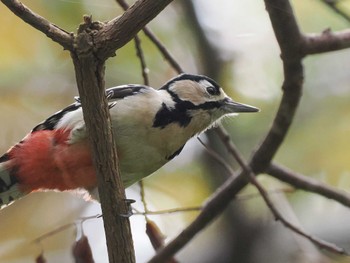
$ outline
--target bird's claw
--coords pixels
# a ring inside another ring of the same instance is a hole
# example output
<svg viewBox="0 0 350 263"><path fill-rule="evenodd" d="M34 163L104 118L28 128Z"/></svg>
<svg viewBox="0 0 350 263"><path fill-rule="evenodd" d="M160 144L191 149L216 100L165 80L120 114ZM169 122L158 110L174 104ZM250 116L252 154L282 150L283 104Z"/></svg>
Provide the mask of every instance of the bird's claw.
<svg viewBox="0 0 350 263"><path fill-rule="evenodd" d="M122 200L126 203L128 209L127 213L120 213L119 216L126 218L128 218L132 216L133 214L131 204L136 202L135 200L131 199L126 199Z"/></svg>

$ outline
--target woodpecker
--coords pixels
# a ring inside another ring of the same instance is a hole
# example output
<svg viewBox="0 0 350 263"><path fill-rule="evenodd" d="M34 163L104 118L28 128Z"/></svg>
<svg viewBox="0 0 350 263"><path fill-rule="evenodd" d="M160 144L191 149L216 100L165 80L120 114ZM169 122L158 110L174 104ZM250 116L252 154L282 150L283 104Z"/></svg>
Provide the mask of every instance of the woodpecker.
<svg viewBox="0 0 350 263"><path fill-rule="evenodd" d="M215 81L206 76L187 74L181 74L164 84L161 88L157 89L142 85L124 85L112 88L106 90L111 118L113 132L116 136L116 146L119 159L119 168L124 186L128 187L157 170L180 153L187 141L192 137L204 131L220 120L223 116L243 112L255 112L260 111L255 107L239 103L231 99ZM98 201L97 181L92 161L91 149L87 136L80 100L77 97L75 102L34 127L30 133L0 157L0 205L7 204L31 192L43 189L62 191L83 188L90 192Z"/></svg>

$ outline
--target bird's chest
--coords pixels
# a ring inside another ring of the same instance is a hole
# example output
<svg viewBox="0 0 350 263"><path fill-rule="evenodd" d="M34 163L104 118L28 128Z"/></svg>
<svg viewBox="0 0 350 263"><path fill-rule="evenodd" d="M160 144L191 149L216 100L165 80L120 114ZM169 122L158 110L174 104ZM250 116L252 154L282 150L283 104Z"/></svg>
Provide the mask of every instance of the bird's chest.
<svg viewBox="0 0 350 263"><path fill-rule="evenodd" d="M120 127L115 129L118 152L121 160L121 167L127 167L129 171L143 170L146 173L152 173L171 159L176 151L183 147L186 142L191 136L182 129L179 129L178 125L174 125L175 127L169 127L161 129L152 127L148 125L131 125L127 127Z"/></svg>
<svg viewBox="0 0 350 263"><path fill-rule="evenodd" d="M155 114L149 106L139 110L134 107L132 116L119 111L118 116L115 116L112 123L117 145L117 149L120 162L119 166L122 173L125 185L127 186L157 170L172 158L175 152L182 148L190 136L177 125L171 124L164 128L153 127L154 116Z"/></svg>
<svg viewBox="0 0 350 263"><path fill-rule="evenodd" d="M196 118L199 122L190 119L184 126L178 119L178 115L172 122L171 116L161 116L168 119L161 125L157 122L157 115L164 105L163 100L151 99L153 100L139 100L134 102L132 97L130 100L124 100L117 104L111 111L113 123L112 124L116 139L118 153L120 161L119 166L122 173L125 185L127 186L140 179L154 172L178 154L188 139L203 129L205 122L202 123L201 118Z"/></svg>

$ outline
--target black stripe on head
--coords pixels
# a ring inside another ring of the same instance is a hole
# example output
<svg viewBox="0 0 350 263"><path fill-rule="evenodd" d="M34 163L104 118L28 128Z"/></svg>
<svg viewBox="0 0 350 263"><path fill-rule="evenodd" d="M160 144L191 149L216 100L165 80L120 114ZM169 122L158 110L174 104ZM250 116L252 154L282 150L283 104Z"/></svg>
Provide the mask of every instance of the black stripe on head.
<svg viewBox="0 0 350 263"><path fill-rule="evenodd" d="M170 95L175 103L175 107L169 107L163 102L161 109L157 113L154 119L153 127L159 127L162 129L168 125L172 123L178 123L182 127L186 127L190 122L192 118L190 111L201 109L204 110L208 110L222 107L220 101L209 101L199 105L196 105L189 101L182 101L173 91L167 90Z"/></svg>
<svg viewBox="0 0 350 263"><path fill-rule="evenodd" d="M197 75L189 74L183 73L185 74L181 74L176 77L172 79L163 86L162 85L161 89L170 90L168 89L172 86L171 85L178 81L185 80L189 80L194 81L198 83L200 83L200 81L205 80L209 82L212 86L212 91L211 95L219 95L220 93L220 85L217 83L212 79L206 76L202 75Z"/></svg>

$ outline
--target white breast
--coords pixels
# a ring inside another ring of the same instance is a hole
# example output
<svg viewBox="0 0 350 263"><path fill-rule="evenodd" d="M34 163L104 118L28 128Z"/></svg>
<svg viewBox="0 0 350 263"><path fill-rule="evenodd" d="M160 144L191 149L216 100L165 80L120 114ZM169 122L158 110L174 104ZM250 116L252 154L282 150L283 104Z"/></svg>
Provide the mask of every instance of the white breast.
<svg viewBox="0 0 350 263"><path fill-rule="evenodd" d="M122 174L125 186L128 186L157 170L168 161L167 157L171 155L183 145L188 139L184 140L177 130L173 130L168 127L162 129L153 127L154 117L160 108L163 102L165 102L170 105L173 103L169 94L164 91L148 90L145 93L127 97L122 100L118 101L116 105L111 109L112 123L116 138L118 153L120 160L119 166Z"/></svg>

